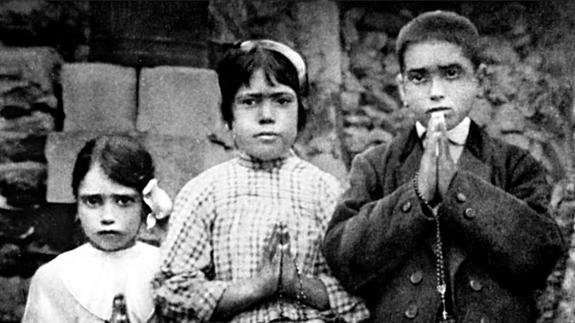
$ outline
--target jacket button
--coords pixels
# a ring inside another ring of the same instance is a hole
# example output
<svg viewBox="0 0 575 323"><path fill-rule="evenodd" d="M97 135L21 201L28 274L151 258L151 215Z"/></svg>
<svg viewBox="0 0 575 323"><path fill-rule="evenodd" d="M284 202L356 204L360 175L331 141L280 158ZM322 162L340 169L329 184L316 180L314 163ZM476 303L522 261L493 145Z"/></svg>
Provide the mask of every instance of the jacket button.
<svg viewBox="0 0 575 323"><path fill-rule="evenodd" d="M414 304L410 304L407 309L404 313L405 317L410 318L408 319L413 319L417 316L418 310L417 306Z"/></svg>
<svg viewBox="0 0 575 323"><path fill-rule="evenodd" d="M471 208L466 208L464 212L464 216L468 219L472 219L475 218L476 214L475 210Z"/></svg>
<svg viewBox="0 0 575 323"><path fill-rule="evenodd" d="M481 282L477 280L473 279L472 278L469 282L470 287L475 291L480 291L483 287Z"/></svg>
<svg viewBox="0 0 575 323"><path fill-rule="evenodd" d="M465 202L467 199L466 195L462 193L457 193L456 198L459 202Z"/></svg>
<svg viewBox="0 0 575 323"><path fill-rule="evenodd" d="M404 213L405 213L409 212L411 208L411 206L412 206L410 201L405 202L402 206L401 209Z"/></svg>
<svg viewBox="0 0 575 323"><path fill-rule="evenodd" d="M434 254L437 255L439 254L438 250L438 246L437 242L436 242L432 244L432 249Z"/></svg>
<svg viewBox="0 0 575 323"><path fill-rule="evenodd" d="M411 274L409 278L411 283L414 285L416 285L420 283L423 279L423 275L422 271L418 270Z"/></svg>

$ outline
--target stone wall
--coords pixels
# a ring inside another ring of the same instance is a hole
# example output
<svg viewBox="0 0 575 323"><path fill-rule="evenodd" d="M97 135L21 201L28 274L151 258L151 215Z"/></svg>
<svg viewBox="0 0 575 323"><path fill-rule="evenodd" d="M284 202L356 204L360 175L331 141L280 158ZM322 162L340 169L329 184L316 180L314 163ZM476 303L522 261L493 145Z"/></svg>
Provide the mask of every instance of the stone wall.
<svg viewBox="0 0 575 323"><path fill-rule="evenodd" d="M81 23L83 2L55 4L45 1L3 1L0 5L0 224L0 289L4 290L0 298L0 322L18 322L23 310L30 277L38 266L74 244L73 213L67 205L46 203L47 162L44 150L48 134L61 129L63 117L59 71L64 60L81 56L84 31Z"/></svg>
<svg viewBox="0 0 575 323"><path fill-rule="evenodd" d="M179 66L131 67L99 62L87 62L89 30L85 23L89 14L88 1L11 0L0 3L0 93L0 270L0 289L7 291L0 296L0 322L17 322L22 312L30 277L38 266L82 241L74 216L74 208L69 187L70 167L76 152L87 139L104 132L128 133L140 139L149 148L158 164L158 177L172 196L186 180L209 166L229 158L234 146L216 114L218 99L213 70ZM573 122L573 65L569 54L574 50L575 6L567 1L527 2L357 2L322 0L305 1L210 0L209 8L213 28L209 39L214 62L229 44L248 38L271 38L286 42L303 53L308 63L311 94L307 103L312 118L296 144L298 154L345 181L352 157L375 144L386 143L412 122L409 111L401 107L395 82L398 66L393 52L395 36L402 25L420 12L439 8L453 10L471 17L482 33L486 65L484 76L485 94L478 100L472 117L492 135L527 149L548 168L550 181L556 183L551 208L567 237L571 235L575 208ZM542 313L540 322L575 322L575 254L569 254L558 266L538 300ZM143 233L142 238L157 244L163 233L161 229Z"/></svg>
<svg viewBox="0 0 575 323"><path fill-rule="evenodd" d="M27 288L27 281L19 278L30 276L38 264L56 254L58 248L67 244L61 240L53 244L54 248L47 248L43 241L37 239L48 231L37 227L38 223L46 221L49 216L47 210L40 208L45 202L47 165L43 152L47 134L56 129L56 117L59 113L59 93L57 81L58 70L62 60L60 55L52 48L44 47L28 47L26 48L5 48L0 51L0 65L2 72L0 79L0 97L2 104L0 112L0 149L2 153L0 159L0 220L3 224L1 232L0 264L0 285L5 290L9 290L0 308L0 320L15 322L22 309L21 307L11 310L1 307L16 303L7 300L17 300L16 304L23 304ZM66 234L66 226L65 222L62 226L62 233Z"/></svg>

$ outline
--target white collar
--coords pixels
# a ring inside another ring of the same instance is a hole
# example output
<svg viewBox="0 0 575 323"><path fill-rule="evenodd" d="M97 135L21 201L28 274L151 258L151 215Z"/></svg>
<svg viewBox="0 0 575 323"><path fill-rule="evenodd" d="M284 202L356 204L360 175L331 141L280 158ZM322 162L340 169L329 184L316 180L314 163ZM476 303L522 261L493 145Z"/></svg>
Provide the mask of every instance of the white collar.
<svg viewBox="0 0 575 323"><path fill-rule="evenodd" d="M471 121L469 117L465 117L460 123L453 128L447 131L448 136L451 141L459 145L463 146L467 139L469 133L470 125ZM415 125L417 133L419 138L422 138L426 131L426 127L422 125L418 120Z"/></svg>
<svg viewBox="0 0 575 323"><path fill-rule="evenodd" d="M128 312L131 322L147 322L153 314L154 309L151 291L151 281L158 268L159 253L158 248L138 241L133 247L115 252L106 252L95 248L87 243L75 249L60 255L54 260L59 274L66 288L83 308L105 321L110 319L113 299L116 294L121 293L125 294Z"/></svg>

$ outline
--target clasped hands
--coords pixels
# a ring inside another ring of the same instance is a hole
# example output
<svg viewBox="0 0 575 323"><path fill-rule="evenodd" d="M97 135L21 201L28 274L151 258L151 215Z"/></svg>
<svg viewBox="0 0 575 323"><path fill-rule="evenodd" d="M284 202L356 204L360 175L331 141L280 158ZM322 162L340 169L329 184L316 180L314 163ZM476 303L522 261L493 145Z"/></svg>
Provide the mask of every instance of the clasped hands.
<svg viewBox="0 0 575 323"><path fill-rule="evenodd" d="M290 249L290 239L289 232L285 223L275 223L272 234L264 248L263 256L263 260L260 266L258 274L262 280L264 292L268 297L277 296L297 300L301 287L301 277Z"/></svg>
<svg viewBox="0 0 575 323"><path fill-rule="evenodd" d="M457 167L450 153L445 120L442 112L432 114L428 124L425 139L423 143L424 151L420 163L417 181L418 188L421 195L430 205L434 206L442 202L446 194L450 184L457 171Z"/></svg>

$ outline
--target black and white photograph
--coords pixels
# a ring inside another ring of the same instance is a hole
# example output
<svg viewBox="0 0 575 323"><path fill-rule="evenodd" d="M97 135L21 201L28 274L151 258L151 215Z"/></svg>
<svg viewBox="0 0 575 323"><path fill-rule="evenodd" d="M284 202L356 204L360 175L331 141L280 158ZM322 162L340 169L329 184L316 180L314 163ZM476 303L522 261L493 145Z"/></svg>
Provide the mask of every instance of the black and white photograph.
<svg viewBox="0 0 575 323"><path fill-rule="evenodd" d="M0 323L207 323L575 323L575 2L567 0L514 1L284 0L0 0Z"/></svg>

